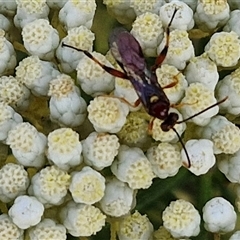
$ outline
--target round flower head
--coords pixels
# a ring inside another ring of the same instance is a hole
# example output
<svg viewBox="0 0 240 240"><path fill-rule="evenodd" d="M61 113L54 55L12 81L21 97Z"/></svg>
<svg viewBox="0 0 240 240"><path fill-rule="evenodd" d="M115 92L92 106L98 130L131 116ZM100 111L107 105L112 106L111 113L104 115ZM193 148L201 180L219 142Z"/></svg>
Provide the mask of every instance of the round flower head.
<svg viewBox="0 0 240 240"><path fill-rule="evenodd" d="M59 36L57 30L53 28L50 24L48 20L42 19L38 19L26 24L23 28L22 32L22 36L24 44L24 46L31 55L36 55L41 59L47 60L51 60L54 56L55 52L56 49L59 44Z"/></svg>
<svg viewBox="0 0 240 240"><path fill-rule="evenodd" d="M149 124L147 119L144 119L143 114L139 112L130 112L124 125L120 131L117 134L119 138L121 143L131 147L138 147L144 149L144 150L148 148L151 144L151 138L147 131Z"/></svg>
<svg viewBox="0 0 240 240"><path fill-rule="evenodd" d="M0 217L0 239L11 240L13 239L18 240L23 240L24 238L24 231L16 226L12 221L10 217L6 214L1 214Z"/></svg>
<svg viewBox="0 0 240 240"><path fill-rule="evenodd" d="M115 133L119 131L122 127L126 121L126 117L129 113L129 109L127 105L123 103L118 99L110 96L98 96L100 97L95 97L90 103L87 108L89 114L88 117L94 128L97 132L104 132Z"/></svg>
<svg viewBox="0 0 240 240"><path fill-rule="evenodd" d="M85 100L80 96L80 92L77 86L75 86L74 81L71 77L65 74L57 75L57 78L51 81L50 84L48 95L51 96L49 104L50 112L50 119L54 122L58 123L61 126L75 127L80 125L84 122L86 115L86 108L87 106Z"/></svg>
<svg viewBox="0 0 240 240"><path fill-rule="evenodd" d="M84 50L91 51L94 39L94 35L89 29L84 26L80 26L69 30L66 37L63 38L61 42L67 44L76 48ZM62 70L67 73L73 72L76 69L80 59L84 57L85 55L81 51L77 51L71 48L63 46L60 44L57 49L56 52L56 56L60 63Z"/></svg>
<svg viewBox="0 0 240 240"><path fill-rule="evenodd" d="M57 70L55 65L51 62L43 61L38 58L40 57L35 56L31 56L26 58L25 58L20 62L18 67L16 67L16 79L22 83L30 89L35 96L47 96L47 95L49 88L49 82L53 79L58 75L61 73Z"/></svg>
<svg viewBox="0 0 240 240"><path fill-rule="evenodd" d="M0 14L0 30L1 28L4 32L8 32L10 30L11 24L8 18L6 17L2 14Z"/></svg>
<svg viewBox="0 0 240 240"><path fill-rule="evenodd" d="M85 26L90 29L92 26L93 18L95 13L96 7L96 5L95 0L82 1L68 0L64 6L61 9L59 13L59 20L62 22L66 29L70 29L75 27L84 26Z"/></svg>
<svg viewBox="0 0 240 240"><path fill-rule="evenodd" d="M114 217L119 217L128 214L133 207L134 209L136 199L135 198L135 191L132 189L125 183L115 178L110 178L112 179L107 179L105 191L103 198L100 200L99 204L103 212L108 215Z"/></svg>
<svg viewBox="0 0 240 240"><path fill-rule="evenodd" d="M160 66L162 67L157 68L156 71L157 78L158 82L162 88L163 88L168 85L173 83L177 83L172 87L163 89L164 92L171 103L172 104L179 102L179 100L183 97L185 89L186 89L188 85L187 81L184 76L176 67L168 65L169 64L164 64Z"/></svg>
<svg viewBox="0 0 240 240"><path fill-rule="evenodd" d="M15 16L14 17L14 22L15 26L22 28L28 23L29 23L37 19L47 19L49 12L49 8L46 2L46 0L33 0L29 1L23 0L16 0L17 6L17 11Z"/></svg>
<svg viewBox="0 0 240 240"><path fill-rule="evenodd" d="M0 102L4 102L12 106L13 107L19 108L23 110L27 108L29 104L29 99L30 91L21 83L15 78L12 76L3 76L1 77L0 78Z"/></svg>
<svg viewBox="0 0 240 240"><path fill-rule="evenodd" d="M240 11L238 8L237 10L231 11L230 16L230 18L225 26L224 25L223 31L229 32L234 31L239 37L240 35Z"/></svg>
<svg viewBox="0 0 240 240"><path fill-rule="evenodd" d="M206 53L205 53L200 56L194 57L192 58L184 71L184 74L189 84L197 82L199 82L206 85L209 89L214 90L219 78L219 74L218 73L216 64L212 61L209 58Z"/></svg>
<svg viewBox="0 0 240 240"><path fill-rule="evenodd" d="M104 70L97 64L86 56L84 56L79 62L77 68L76 67L77 73L77 79L83 91L89 95L95 96L99 95L103 95L111 92L114 88L114 77ZM107 67L112 67L112 65L107 61L105 56L99 53L93 51L92 55L99 61L103 64L109 66Z"/></svg>
<svg viewBox="0 0 240 240"><path fill-rule="evenodd" d="M157 46L159 45L163 38L163 30L162 23L159 16L157 14L149 12L146 12L146 13L139 15L135 20L132 25L132 28L130 33L136 38L140 45L143 52L146 56L152 57L156 57L157 55Z"/></svg>
<svg viewBox="0 0 240 240"><path fill-rule="evenodd" d="M26 229L32 226L36 225L40 222L44 211L44 207L43 204L38 201L35 197L31 196L23 195L24 196L20 196L15 199L14 203L9 210L9 215L11 218L14 224L15 224L21 229Z"/></svg>
<svg viewBox="0 0 240 240"><path fill-rule="evenodd" d="M200 231L200 223L201 219L199 213L194 207L192 204L184 200L180 199L181 200L172 201L168 207L163 211L163 217L162 215L163 222L163 226L170 232L173 237L178 238L194 236L198 235Z"/></svg>
<svg viewBox="0 0 240 240"><path fill-rule="evenodd" d="M39 223L35 226L31 228L27 231L27 235L29 238L29 240L38 240L43 239L41 240L47 239L51 240L49 239L55 240L53 239L60 240L66 240L67 238L66 232L66 228L62 225L61 224L57 224L54 220L46 218Z"/></svg>
<svg viewBox="0 0 240 240"><path fill-rule="evenodd" d="M5 141L8 135L8 132L17 125L17 124L22 122L23 121L22 117L18 113L14 111L14 109L5 103L4 102L0 102L0 141Z"/></svg>
<svg viewBox="0 0 240 240"><path fill-rule="evenodd" d="M151 132L152 137L155 141L168 142L175 143L179 141L179 139L177 135L174 130L170 129L170 130L166 132L161 129L161 124L164 122L161 120L156 118L153 120ZM180 137L185 130L186 128L186 123L184 122L180 124L176 124L174 127L178 133ZM177 113L179 117L178 121L179 121L183 120L182 115L179 111L173 108L170 108L169 113L174 112L172 113Z"/></svg>
<svg viewBox="0 0 240 240"><path fill-rule="evenodd" d="M131 2L130 1L120 0L117 1L113 0L103 0L103 2L107 7L108 12L122 24L127 24L132 23L136 16L134 11L132 7L130 7Z"/></svg>
<svg viewBox="0 0 240 240"><path fill-rule="evenodd" d="M92 132L86 139L82 141L83 151L84 162L88 165L93 167L98 170L102 170L102 169L111 165L114 159L118 152L119 146L120 146L118 137L115 135L111 135L107 133L102 134L96 132Z"/></svg>
<svg viewBox="0 0 240 240"><path fill-rule="evenodd" d="M66 196L70 182L70 175L65 172L57 167L55 166L51 166L44 168L39 172L34 175L31 180L31 184L29 190L30 193L36 197L42 203L47 207L49 207L53 205L59 205L64 202L64 197Z"/></svg>
<svg viewBox="0 0 240 240"><path fill-rule="evenodd" d="M163 0L151 0L146 2L145 0L132 0L130 3L130 8L131 6L134 10L137 16L144 13L149 12L153 13L158 14L159 11L161 6L165 3Z"/></svg>
<svg viewBox="0 0 240 240"><path fill-rule="evenodd" d="M113 163L111 166L111 169L114 175L120 180L124 182L127 182L129 186L133 189L138 189L142 188L144 189L148 188L152 184L152 180L154 176L153 172L152 171L150 163L140 148L130 148L126 145L122 145L119 150L117 158Z"/></svg>
<svg viewBox="0 0 240 240"><path fill-rule="evenodd" d="M194 48L192 43L188 36L188 35L187 31L178 29L176 29L170 32L170 39L168 51L167 55L163 62L164 63L174 66L180 70L183 70L186 66L187 61L189 61L193 56L194 58ZM163 40L159 46L157 51L158 55L162 51L166 44L166 33L165 36Z"/></svg>
<svg viewBox="0 0 240 240"><path fill-rule="evenodd" d="M219 105L221 112L235 115L239 115L240 113L240 104L239 100L240 96L240 67L234 71L230 74L226 76L217 84L217 88L216 90L217 94L217 98L220 100L227 96L228 97L226 101Z"/></svg>
<svg viewBox="0 0 240 240"><path fill-rule="evenodd" d="M80 141L79 140L79 134L71 129L72 128L61 128L55 130L48 135L48 147L46 155L47 155L48 159L60 168L64 170L69 170L71 167L79 165L82 161L81 155L82 149L82 145Z"/></svg>
<svg viewBox="0 0 240 240"><path fill-rule="evenodd" d="M206 138L211 140L214 144L214 153L217 154L223 153L228 154L233 154L237 152L240 148L240 129L231 122L226 119L225 117L219 115L212 118L208 125L203 128L201 128L198 130L200 133L202 138Z"/></svg>
<svg viewBox="0 0 240 240"><path fill-rule="evenodd" d="M215 62L217 66L227 67L231 67L236 65L240 57L240 40L238 39L238 35L234 32L229 32L231 33L225 32L218 32L220 33L215 33L212 35L210 40L205 47L205 52L208 54L209 58Z"/></svg>
<svg viewBox="0 0 240 240"><path fill-rule="evenodd" d="M119 228L117 233L119 240L142 240L151 239L151 238L153 231L153 226L149 220L146 215L142 215L137 211L134 212L134 213L130 215L125 217L121 220L119 224Z"/></svg>
<svg viewBox="0 0 240 240"><path fill-rule="evenodd" d="M194 174L198 176L207 173L210 168L214 166L216 159L213 152L213 142L207 139L203 139L197 140L193 139L186 142L185 147L189 157L190 158L191 166L191 167L187 169L192 172ZM184 164L184 165L188 165L188 160L185 152L183 148L181 152L181 153Z"/></svg>
<svg viewBox="0 0 240 240"><path fill-rule="evenodd" d="M220 1L216 1L202 0L200 1L196 1L198 2L195 14L194 13L194 18L196 23L198 27L204 31L209 31L222 27L226 23L229 18L230 9L229 8L228 2L226 0Z"/></svg>
<svg viewBox="0 0 240 240"><path fill-rule="evenodd" d="M15 199L17 196L25 194L29 184L29 179L28 174L24 167L16 164L10 163L5 164L0 170L0 200L3 202L9 202Z"/></svg>
<svg viewBox="0 0 240 240"><path fill-rule="evenodd" d="M106 216L97 208L91 205L88 205L80 203L76 203L72 201L71 201L66 205L65 205L61 212L61 219L63 224L71 235L75 237L83 237L81 236L87 237L93 235L94 235L99 231L100 231L105 224L105 222Z"/></svg>
<svg viewBox="0 0 240 240"><path fill-rule="evenodd" d="M182 161L179 147L176 145L171 144L167 143L160 143L156 146L152 146L154 147L149 148L146 155L150 162L152 166L153 171L157 177L161 178L165 178L176 175L177 174L179 169L182 165Z"/></svg>
<svg viewBox="0 0 240 240"><path fill-rule="evenodd" d="M240 150L238 150L235 154L231 155L230 154L228 155L222 154L218 156L217 160L219 170L223 173L230 182L235 183L240 183Z"/></svg>
<svg viewBox="0 0 240 240"><path fill-rule="evenodd" d="M171 18L174 10L177 9L177 12L171 24L171 28L176 29L186 30L186 31L191 29L194 27L193 12L191 8L185 3L182 1L172 1L169 3L167 3L163 5L160 9L160 10L159 14L164 26L166 27L168 25Z"/></svg>
<svg viewBox="0 0 240 240"><path fill-rule="evenodd" d="M0 60L1 58L0 67L0 76L5 75L12 74L16 65L16 54L12 45L5 37L5 33L4 30L0 29Z"/></svg>
<svg viewBox="0 0 240 240"><path fill-rule="evenodd" d="M221 197L215 197L208 201L204 206L202 210L203 210L203 214L204 226L207 231L215 233L224 233L232 231L235 227L237 216L233 206L232 206L230 202Z"/></svg>
<svg viewBox="0 0 240 240"><path fill-rule="evenodd" d="M239 240L240 238L240 231L237 231L233 233L233 235L228 239L231 240Z"/></svg>
<svg viewBox="0 0 240 240"><path fill-rule="evenodd" d="M136 100L137 102L139 98L133 86L130 81L126 81L126 79L124 79L116 77L115 79L114 96L117 96L130 104L128 104L130 111L137 111L141 108L142 104L140 103L136 106L135 107Z"/></svg>
<svg viewBox="0 0 240 240"><path fill-rule="evenodd" d="M181 112L183 116L184 119L186 119L196 114L210 106L216 103L217 101L214 96L214 91L210 89L205 84L199 83L191 83L185 92L185 97L182 99L181 104ZM207 111L189 120L197 125L202 126L204 126L208 124L213 116L217 114L219 110L219 106L215 106Z"/></svg>
<svg viewBox="0 0 240 240"><path fill-rule="evenodd" d="M45 135L37 131L37 129L29 123L25 122L26 123L21 123L17 124L14 128L10 130L6 142L10 147L12 151L13 155L14 155L18 162L24 166L30 167L40 167L44 165L45 163L45 150L47 142L47 139Z"/></svg>
<svg viewBox="0 0 240 240"><path fill-rule="evenodd" d="M105 184L105 178L98 172L94 170L90 167L86 166L81 171L72 173L71 184L70 182L69 190L71 193L73 200L77 203L83 203L91 205L99 201L104 196Z"/></svg>

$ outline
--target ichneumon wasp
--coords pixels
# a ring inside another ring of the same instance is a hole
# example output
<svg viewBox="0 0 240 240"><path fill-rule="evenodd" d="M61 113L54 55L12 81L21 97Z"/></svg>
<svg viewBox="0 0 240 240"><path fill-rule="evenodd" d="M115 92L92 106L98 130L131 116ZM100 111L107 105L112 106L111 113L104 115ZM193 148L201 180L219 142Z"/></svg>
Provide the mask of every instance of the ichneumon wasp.
<svg viewBox="0 0 240 240"><path fill-rule="evenodd" d="M169 88L174 86L178 83L176 81L166 86L161 87L157 80L155 71L163 62L167 54L169 45L170 33L170 27L178 9L175 8L170 21L166 29L166 43L163 49L156 59L154 64L150 69L148 68L141 48L138 42L129 32L122 28L115 29L110 37L110 46L112 54L122 70L122 71L106 66L97 60L90 52L62 43L62 46L71 48L82 52L96 63L111 75L125 79L130 80L139 98L134 105L137 106L141 101L148 114L163 121L161 125L161 129L166 132L171 129L176 133L188 159L188 167L191 167L191 162L183 142L180 136L174 127L175 124L179 124L191 119L216 106L223 102L228 98L225 98L192 116L178 122L179 115L173 112L169 113L169 110L171 106L169 100L163 90L165 88Z"/></svg>

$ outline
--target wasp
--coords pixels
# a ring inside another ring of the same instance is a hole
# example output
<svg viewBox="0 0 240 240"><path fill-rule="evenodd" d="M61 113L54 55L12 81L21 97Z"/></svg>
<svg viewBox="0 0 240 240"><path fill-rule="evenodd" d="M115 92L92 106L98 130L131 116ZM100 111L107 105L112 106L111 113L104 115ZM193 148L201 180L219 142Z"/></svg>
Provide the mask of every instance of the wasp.
<svg viewBox="0 0 240 240"><path fill-rule="evenodd" d="M188 159L188 167L191 167L191 162L183 142L180 136L174 127L177 124L182 123L196 116L225 101L226 98L214 104L192 116L181 121L178 121L179 115L173 112L169 112L171 105L169 100L163 90L165 88L169 88L175 86L177 82L170 83L168 86L161 87L157 80L155 70L160 67L165 58L166 58L169 46L170 32L170 27L175 16L178 10L179 9L175 8L169 23L166 29L166 43L162 51L157 57L153 66L149 69L147 65L140 45L138 42L128 31L123 28L118 28L114 30L109 39L110 48L113 56L120 67L121 67L122 71L106 66L97 60L90 52L62 43L62 47L68 47L82 52L110 74L116 77L119 77L131 81L132 84L139 98L134 104L136 107L141 101L147 113L153 117L163 121L160 126L162 130L166 132L172 129L176 133Z"/></svg>

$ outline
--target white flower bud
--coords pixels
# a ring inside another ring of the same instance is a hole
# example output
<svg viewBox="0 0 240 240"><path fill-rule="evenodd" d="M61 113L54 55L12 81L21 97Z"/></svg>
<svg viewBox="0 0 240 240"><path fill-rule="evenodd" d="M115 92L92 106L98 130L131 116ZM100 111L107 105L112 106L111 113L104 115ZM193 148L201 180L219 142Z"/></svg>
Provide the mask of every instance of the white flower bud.
<svg viewBox="0 0 240 240"><path fill-rule="evenodd" d="M37 19L48 19L49 9L48 4L47 6L46 0L31 1L21 0L16 0L17 6L17 11L15 16L14 17L14 22L15 26L19 28L23 28L26 24L31 22Z"/></svg>
<svg viewBox="0 0 240 240"><path fill-rule="evenodd" d="M47 139L45 135L37 131L37 129L29 123L25 122L26 123L21 123L17 124L14 128L10 130L6 142L10 147L12 150L13 155L14 155L18 162L24 166L30 167L42 167L45 163L45 152L47 141Z"/></svg>
<svg viewBox="0 0 240 240"><path fill-rule="evenodd" d="M105 191L103 198L100 201L100 206L103 212L108 215L114 217L119 217L128 214L132 208L134 208L136 200L135 197L135 191L129 187L126 183L122 182L115 178L107 179Z"/></svg>
<svg viewBox="0 0 240 240"><path fill-rule="evenodd" d="M44 211L44 207L42 203L38 201L35 197L30 197L26 195L22 195L24 196L20 196L15 199L14 203L9 210L9 215L11 218L14 224L16 224L19 228L24 229L26 229L32 226L36 225L40 222Z"/></svg>
<svg viewBox="0 0 240 240"><path fill-rule="evenodd" d="M215 197L210 200L204 205L203 210L203 214L204 226L206 230L215 233L224 233L232 231L235 227L237 216L233 206L232 206L230 202L221 197Z"/></svg>
<svg viewBox="0 0 240 240"><path fill-rule="evenodd" d="M120 221L119 225L119 229L117 232L117 234L119 238L119 240L134 240L132 239L140 240L144 240L151 239L153 231L153 226L149 220L146 215L142 215L137 211L134 212L134 213L130 215L125 217Z"/></svg>
<svg viewBox="0 0 240 240"><path fill-rule="evenodd" d="M213 142L207 139L201 139L197 140L193 139L188 141L187 141L185 145L186 150L190 159L191 167L187 169L192 172L194 174L198 176L207 173L211 167L213 167L216 161L215 154L214 156L213 149ZM188 160L185 152L183 148L181 152L181 153L183 161L185 164L183 165L188 165Z"/></svg>
<svg viewBox="0 0 240 240"><path fill-rule="evenodd" d="M35 55L36 55L41 59L46 60L50 60L54 57L55 51L59 44L59 35L56 29L53 28L50 24L48 20L42 19L38 19L33 21L26 24L23 28L22 32L22 36L24 44L24 46L30 54Z"/></svg>
<svg viewBox="0 0 240 240"><path fill-rule="evenodd" d="M57 78L51 81L50 84L49 91L48 95L51 96L49 104L50 112L50 117L52 121L57 123L61 126L75 127L80 125L84 122L86 115L86 108L87 106L85 101L80 95L79 89L75 86L74 81L71 77L65 74L57 75Z"/></svg>
<svg viewBox="0 0 240 240"><path fill-rule="evenodd" d="M84 26L85 26L90 29L92 26L93 19L95 12L96 8L96 4L95 0L81 1L68 0L64 6L61 9L59 13L59 19L64 25L66 29L70 29L75 27Z"/></svg>

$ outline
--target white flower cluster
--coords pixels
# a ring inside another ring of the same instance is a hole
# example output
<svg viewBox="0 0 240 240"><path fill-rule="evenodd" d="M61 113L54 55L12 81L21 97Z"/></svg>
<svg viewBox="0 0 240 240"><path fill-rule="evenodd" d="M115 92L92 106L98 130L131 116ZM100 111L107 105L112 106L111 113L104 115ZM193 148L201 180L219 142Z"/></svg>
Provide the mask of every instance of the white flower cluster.
<svg viewBox="0 0 240 240"><path fill-rule="evenodd" d="M96 0L83 1L79 0L24 0L6 1L0 0L0 221L0 239L67 239L68 235L79 238L109 239L101 229L111 227L111 239L128 240L201 239L200 225L205 226L202 230L215 237L234 230L238 215L231 203L235 201L236 208L240 211L240 66L240 4L233 0L117 0L102 0L107 10L102 9ZM104 30L115 25L106 10L130 31L118 29L110 37L110 48L105 56L104 44L109 33ZM227 193L235 183L236 200ZM237 230L230 239L239 239L240 234ZM160 228L154 232L154 227L161 224Z"/></svg>

